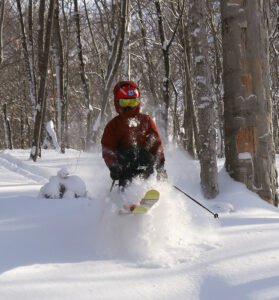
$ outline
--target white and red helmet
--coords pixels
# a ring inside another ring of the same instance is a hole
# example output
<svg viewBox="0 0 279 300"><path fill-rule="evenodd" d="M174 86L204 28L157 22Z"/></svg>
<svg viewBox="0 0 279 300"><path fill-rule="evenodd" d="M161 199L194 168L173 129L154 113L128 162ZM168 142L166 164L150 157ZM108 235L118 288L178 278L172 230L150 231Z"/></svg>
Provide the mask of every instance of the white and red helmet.
<svg viewBox="0 0 279 300"><path fill-rule="evenodd" d="M134 82L130 81L121 81L115 86L114 91L114 97L117 99L123 98L124 99L139 98L140 96L140 92L138 87Z"/></svg>

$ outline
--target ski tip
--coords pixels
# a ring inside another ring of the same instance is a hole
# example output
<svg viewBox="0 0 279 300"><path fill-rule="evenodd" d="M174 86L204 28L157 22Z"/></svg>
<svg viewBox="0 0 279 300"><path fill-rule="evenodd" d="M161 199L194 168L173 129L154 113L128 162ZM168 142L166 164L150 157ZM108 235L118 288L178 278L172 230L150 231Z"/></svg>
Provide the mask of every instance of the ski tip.
<svg viewBox="0 0 279 300"><path fill-rule="evenodd" d="M160 193L156 190L152 189L154 190L151 190L147 191L144 197L144 198L153 199L158 199L160 195Z"/></svg>

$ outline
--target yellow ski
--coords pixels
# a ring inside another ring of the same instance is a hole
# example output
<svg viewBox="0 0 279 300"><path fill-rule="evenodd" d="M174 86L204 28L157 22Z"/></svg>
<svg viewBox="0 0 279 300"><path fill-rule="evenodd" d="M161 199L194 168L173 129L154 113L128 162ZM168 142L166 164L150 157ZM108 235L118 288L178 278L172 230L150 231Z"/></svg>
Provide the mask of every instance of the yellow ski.
<svg viewBox="0 0 279 300"><path fill-rule="evenodd" d="M160 193L156 190L148 190L138 205L131 205L128 207L124 207L124 211L120 211L121 214L126 214L124 213L131 214L144 214L148 212L159 199Z"/></svg>

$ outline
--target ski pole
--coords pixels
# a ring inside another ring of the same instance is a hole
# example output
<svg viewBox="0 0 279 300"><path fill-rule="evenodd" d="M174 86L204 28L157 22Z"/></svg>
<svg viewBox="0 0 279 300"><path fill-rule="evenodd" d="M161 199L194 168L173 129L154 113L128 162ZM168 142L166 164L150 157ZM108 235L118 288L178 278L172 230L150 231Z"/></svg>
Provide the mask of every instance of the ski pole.
<svg viewBox="0 0 279 300"><path fill-rule="evenodd" d="M110 192L111 192L114 186L115 182L115 180L113 180L110 190Z"/></svg>
<svg viewBox="0 0 279 300"><path fill-rule="evenodd" d="M218 213L215 213L210 210L199 202L189 195L179 188L177 186L173 185L173 187L182 193L193 201L197 204L199 205L206 210L211 213L214 217L214 218L218 218Z"/></svg>

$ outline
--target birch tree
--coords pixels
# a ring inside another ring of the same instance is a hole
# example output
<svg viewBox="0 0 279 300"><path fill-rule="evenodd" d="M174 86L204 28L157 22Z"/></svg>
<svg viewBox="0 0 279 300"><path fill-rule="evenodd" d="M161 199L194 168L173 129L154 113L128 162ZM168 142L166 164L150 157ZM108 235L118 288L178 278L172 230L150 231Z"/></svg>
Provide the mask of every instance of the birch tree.
<svg viewBox="0 0 279 300"><path fill-rule="evenodd" d="M276 190L277 186L277 174L275 162L275 155L273 139L272 114L270 87L269 49L267 24L269 11L266 1L259 1L225 0L221 2L224 70L224 108L226 169L233 178L246 184L248 188L259 194L261 198L273 204L277 204Z"/></svg>
<svg viewBox="0 0 279 300"><path fill-rule="evenodd" d="M200 173L202 190L206 198L214 198L218 193L218 175L216 157L216 136L215 123L216 119L212 89L211 73L208 63L208 55L209 49L207 40L206 23L206 1L195 1L195 0L190 3L191 33L192 42L194 83L195 87L194 92L198 116L198 127L199 131L198 144L198 153L201 169Z"/></svg>
<svg viewBox="0 0 279 300"><path fill-rule="evenodd" d="M218 146L218 157L224 157L224 148L223 125L223 83L222 76L223 72L221 59L222 55L221 33L220 10L220 2L212 0L206 0L207 6L207 17L210 36L209 39L211 40L210 44L211 48L210 53L211 59L213 63L207 62L209 63L214 82L214 92L216 100L216 114L217 120L216 124L217 128Z"/></svg>

